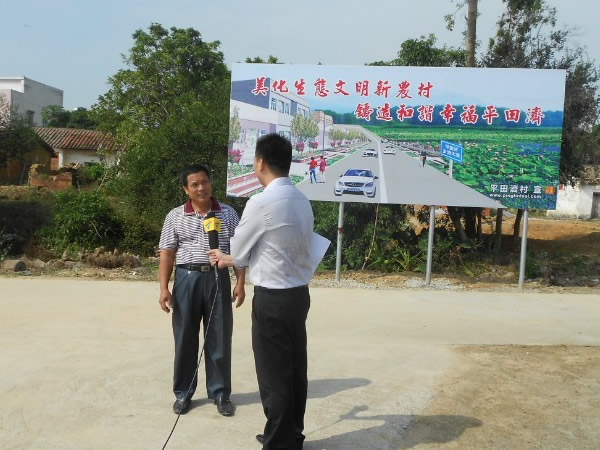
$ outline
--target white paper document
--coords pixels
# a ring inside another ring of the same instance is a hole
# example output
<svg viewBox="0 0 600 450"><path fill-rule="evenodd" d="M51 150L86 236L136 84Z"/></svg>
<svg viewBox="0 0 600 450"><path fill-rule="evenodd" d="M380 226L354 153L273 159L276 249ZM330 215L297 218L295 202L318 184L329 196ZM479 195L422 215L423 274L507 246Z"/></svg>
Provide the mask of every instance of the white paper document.
<svg viewBox="0 0 600 450"><path fill-rule="evenodd" d="M313 232L312 236L312 240L310 250L310 266L313 273L322 259L329 246L331 242L329 240L318 234Z"/></svg>

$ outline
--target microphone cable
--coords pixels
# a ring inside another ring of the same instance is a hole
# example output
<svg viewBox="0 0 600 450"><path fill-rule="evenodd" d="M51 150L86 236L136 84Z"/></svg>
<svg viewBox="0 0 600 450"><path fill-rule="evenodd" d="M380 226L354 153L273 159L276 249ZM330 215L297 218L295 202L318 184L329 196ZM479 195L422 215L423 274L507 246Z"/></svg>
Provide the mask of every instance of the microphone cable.
<svg viewBox="0 0 600 450"><path fill-rule="evenodd" d="M186 399L189 394L198 374L199 368L202 358L204 351L206 341L206 337L210 327L212 315L214 307L219 290L218 261L215 265L215 272L216 288L209 315L208 320L204 334L204 338L201 351L199 357L197 366L193 378L186 394ZM173 434L181 415L181 409L178 414L174 424L161 450L164 450Z"/></svg>

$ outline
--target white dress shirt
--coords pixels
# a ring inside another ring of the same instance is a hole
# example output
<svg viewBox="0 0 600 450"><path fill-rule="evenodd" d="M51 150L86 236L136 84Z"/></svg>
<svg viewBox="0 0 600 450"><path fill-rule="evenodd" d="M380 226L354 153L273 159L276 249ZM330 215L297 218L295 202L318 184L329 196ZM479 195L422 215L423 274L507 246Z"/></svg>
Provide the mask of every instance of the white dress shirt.
<svg viewBox="0 0 600 450"><path fill-rule="evenodd" d="M231 253L236 267L249 267L249 278L254 285L273 289L282 289L308 285L312 277L313 273L309 263L309 259L314 219L310 202L302 193L295 188L288 177L281 177L273 180L265 188L263 192L252 197L248 201L239 224L231 241Z"/></svg>

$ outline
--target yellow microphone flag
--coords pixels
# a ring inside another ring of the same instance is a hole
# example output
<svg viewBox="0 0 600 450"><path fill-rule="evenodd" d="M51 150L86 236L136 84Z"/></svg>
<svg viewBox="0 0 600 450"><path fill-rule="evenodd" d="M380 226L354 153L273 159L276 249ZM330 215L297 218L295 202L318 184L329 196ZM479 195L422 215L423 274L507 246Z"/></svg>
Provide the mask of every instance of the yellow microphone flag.
<svg viewBox="0 0 600 450"><path fill-rule="evenodd" d="M204 219L203 222L205 232L209 232L214 231L220 232L221 226L222 221L215 217L211 217L211 218Z"/></svg>

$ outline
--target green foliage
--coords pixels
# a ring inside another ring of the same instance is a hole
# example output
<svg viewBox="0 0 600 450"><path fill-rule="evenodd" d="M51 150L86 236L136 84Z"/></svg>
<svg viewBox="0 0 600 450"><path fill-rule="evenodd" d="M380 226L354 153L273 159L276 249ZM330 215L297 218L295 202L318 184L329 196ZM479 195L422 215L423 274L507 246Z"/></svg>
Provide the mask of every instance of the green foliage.
<svg viewBox="0 0 600 450"><path fill-rule="evenodd" d="M364 264L368 267L383 271L402 270L412 270L419 262L413 258L418 258L419 250L414 247L416 237L411 227L406 224L405 219L409 207L398 205L381 205L378 213L377 225L374 220L377 205L358 203L346 203L344 214L343 250L342 259L346 269L361 269ZM323 260L323 268L335 268L338 214L339 204L330 202L312 202L313 210L315 217L315 231L331 240L332 244L329 248ZM400 269L404 266L411 269Z"/></svg>
<svg viewBox="0 0 600 450"><path fill-rule="evenodd" d="M77 108L72 111L65 110L62 106L54 105L44 106L42 110L42 117L44 126L51 127L86 129L95 129L97 125L96 121L90 117L90 113L86 108L82 107Z"/></svg>
<svg viewBox="0 0 600 450"><path fill-rule="evenodd" d="M81 167L77 168L75 174L76 182L78 186L85 186L90 184L97 183L101 182L105 176L108 169L105 164L95 163L87 164Z"/></svg>
<svg viewBox="0 0 600 450"><path fill-rule="evenodd" d="M418 39L410 39L403 42L396 58L388 62L379 61L368 65L419 66L450 67L461 67L465 65L466 52L464 50L445 46L441 48L435 47L436 38L434 34L430 34L427 36L422 36Z"/></svg>
<svg viewBox="0 0 600 450"><path fill-rule="evenodd" d="M154 250L159 241L162 224L161 222L150 220L131 212L121 212L119 219L122 225L123 235L120 245L121 251L128 251L135 254L143 256L153 256L155 252Z"/></svg>
<svg viewBox="0 0 600 450"><path fill-rule="evenodd" d="M457 127L424 127L404 126L400 128L389 129L383 126L372 126L367 128L384 138L409 142L415 142L435 148L439 146L440 137L463 145L463 164L454 164L453 178L470 187L488 196L500 195L498 190L500 185L527 186L531 198L525 198L516 193L510 193L496 198L508 207L519 208L526 206L530 208L549 209L554 208L556 197L554 193L546 193L546 186L557 188L559 176L558 172L560 152L560 128L539 128L512 130L496 127L466 129ZM435 164L431 161L430 165L443 172L449 168L447 164ZM534 194L535 187L539 188L539 194ZM492 186L496 186L496 191L492 191Z"/></svg>
<svg viewBox="0 0 600 450"><path fill-rule="evenodd" d="M57 105L47 105L42 108L41 114L44 126L53 127L66 127L70 117L70 113L61 106Z"/></svg>
<svg viewBox="0 0 600 450"><path fill-rule="evenodd" d="M525 277L528 279L533 279L537 278L540 274L540 269L537 261L533 252L529 251L526 256L525 265Z"/></svg>
<svg viewBox="0 0 600 450"><path fill-rule="evenodd" d="M51 223L40 231L40 236L43 244L49 249L57 253L65 251L91 250L102 245L109 249L117 247L122 237L122 229L113 209L107 200L99 192L79 192L72 190L56 193L53 209L53 217Z"/></svg>
<svg viewBox="0 0 600 450"><path fill-rule="evenodd" d="M32 150L39 141L38 137L33 131L26 117L20 115L18 111L10 107L6 101L3 95L0 95L0 167L5 165L8 160L15 159L22 160L29 151Z"/></svg>
<svg viewBox="0 0 600 450"><path fill-rule="evenodd" d="M241 125L239 119L239 108L233 107L233 112L230 118L229 125L229 144L238 141L241 133Z"/></svg>
<svg viewBox="0 0 600 450"><path fill-rule="evenodd" d="M184 199L184 192L176 177L183 167L195 163L203 163L212 168L215 196L224 195L225 188L229 116L230 74L223 60L223 54L218 50L220 42L203 42L199 32L191 28L186 29L172 28L168 30L157 24L152 24L147 31L137 30L134 34L134 44L124 59L128 68L119 71L109 79L110 89L93 108L93 116L100 124L101 129L112 131L127 148L121 160L118 182L122 198L141 215L150 220L162 223L166 213Z"/></svg>
<svg viewBox="0 0 600 450"><path fill-rule="evenodd" d="M292 118L290 126L292 136L298 141L305 141L311 139L314 139L318 135L319 131L318 125L315 122L311 117L304 117L298 114Z"/></svg>
<svg viewBox="0 0 600 450"><path fill-rule="evenodd" d="M253 58L248 57L245 59L245 63L254 63L265 64L263 63L270 64L281 64L283 63L278 60L278 58L272 55L268 55L267 61L258 56Z"/></svg>

